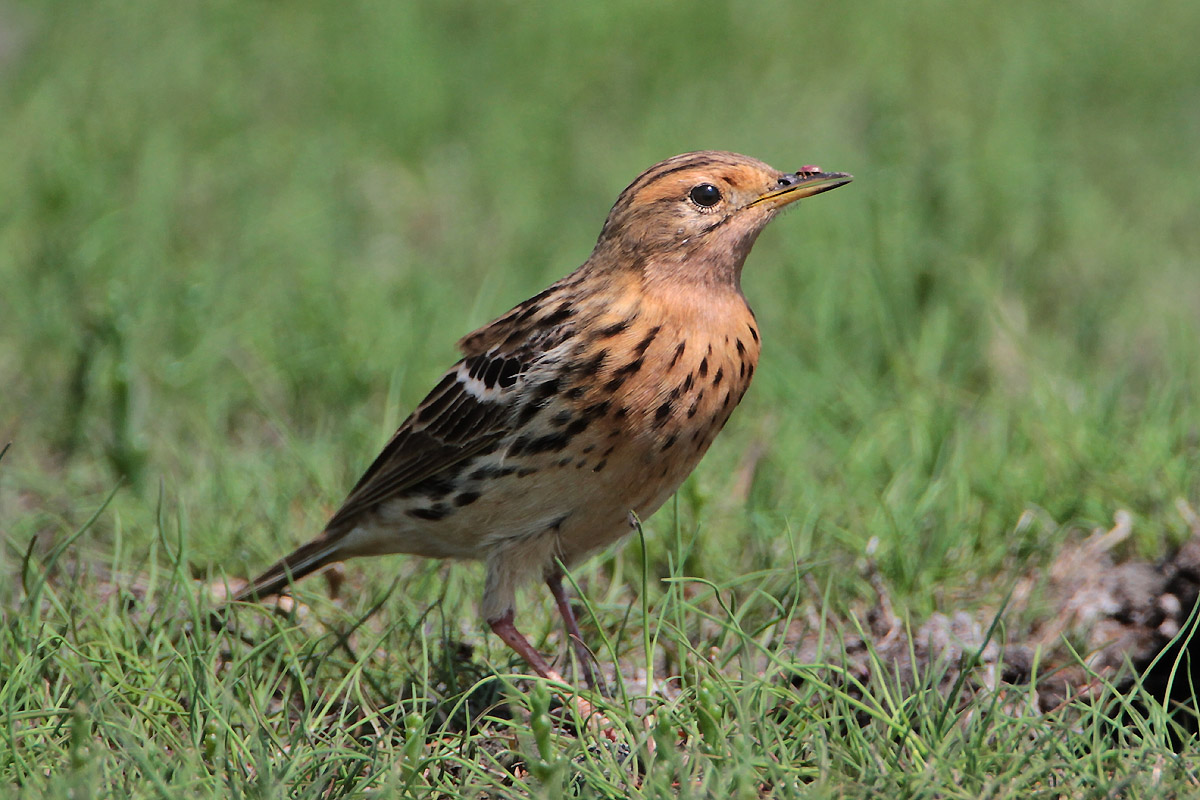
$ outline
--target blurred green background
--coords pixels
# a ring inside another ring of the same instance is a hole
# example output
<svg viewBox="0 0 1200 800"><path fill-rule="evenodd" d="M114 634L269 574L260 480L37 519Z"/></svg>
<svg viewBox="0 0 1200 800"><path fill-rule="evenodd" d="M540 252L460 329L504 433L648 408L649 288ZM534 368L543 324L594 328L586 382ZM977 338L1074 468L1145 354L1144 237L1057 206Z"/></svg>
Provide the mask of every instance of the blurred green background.
<svg viewBox="0 0 1200 800"><path fill-rule="evenodd" d="M0 463L0 564L11 576L33 537L56 542L79 527L118 484L119 492L77 550L105 562L119 537L130 569L146 570L145 546L166 525L198 573L245 575L316 532L385 438L455 357L453 342L582 262L616 194L649 164L682 151L711 148L745 152L787 170L811 163L855 174L855 183L778 220L760 240L745 270L744 289L760 318L766 349L754 388L684 492L648 526L655 561L683 542L687 571L721 581L799 559L816 567L854 563L872 537L885 578L918 609L1052 549L1073 526L1106 525L1119 507L1135 513L1139 547L1155 553L1187 532L1175 502L1200 502L1197 343L1200 332L1200 5L1194 2L802 3L233 2L5 2L0 5L0 437L13 445ZM421 569L400 558L377 570Z"/></svg>

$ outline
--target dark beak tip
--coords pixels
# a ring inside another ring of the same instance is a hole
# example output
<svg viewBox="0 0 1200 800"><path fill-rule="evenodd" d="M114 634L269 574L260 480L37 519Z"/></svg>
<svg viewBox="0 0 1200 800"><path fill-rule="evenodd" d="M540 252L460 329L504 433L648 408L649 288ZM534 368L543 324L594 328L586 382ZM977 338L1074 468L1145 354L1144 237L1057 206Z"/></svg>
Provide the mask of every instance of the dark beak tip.
<svg viewBox="0 0 1200 800"><path fill-rule="evenodd" d="M850 180L854 177L851 174L843 172L834 172L818 171L816 172L798 172L796 176L800 177L802 182L817 180L822 180L843 179Z"/></svg>
<svg viewBox="0 0 1200 800"><path fill-rule="evenodd" d="M762 201L767 201L774 207L780 207L796 201L832 190L851 182L853 176L848 173L819 171L813 172L798 171L794 173L786 173L779 177L775 187L750 205L756 205Z"/></svg>
<svg viewBox="0 0 1200 800"><path fill-rule="evenodd" d="M783 188L824 181L842 181L838 185L849 182L854 178L851 174L843 172L827 172L816 166L806 166L793 173L787 174L780 178L778 185Z"/></svg>

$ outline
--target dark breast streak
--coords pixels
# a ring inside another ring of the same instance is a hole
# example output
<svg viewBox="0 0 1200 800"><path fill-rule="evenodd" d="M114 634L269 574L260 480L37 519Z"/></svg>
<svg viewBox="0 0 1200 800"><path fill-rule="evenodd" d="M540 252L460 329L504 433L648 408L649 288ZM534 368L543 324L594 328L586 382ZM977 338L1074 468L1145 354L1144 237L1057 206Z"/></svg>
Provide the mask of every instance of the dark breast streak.
<svg viewBox="0 0 1200 800"><path fill-rule="evenodd" d="M638 489L634 494L660 494L667 483L672 491L696 465L747 390L757 364L760 343L753 315L743 303L729 319L721 319L720 331L713 331L710 318L700 330L672 325L667 319L652 325L649 313L604 320L571 356L574 366L560 369L559 393L540 407L528 406L522 413L529 420L528 431L514 439L507 455L544 464L546 457L553 457L553 466L580 471Z"/></svg>

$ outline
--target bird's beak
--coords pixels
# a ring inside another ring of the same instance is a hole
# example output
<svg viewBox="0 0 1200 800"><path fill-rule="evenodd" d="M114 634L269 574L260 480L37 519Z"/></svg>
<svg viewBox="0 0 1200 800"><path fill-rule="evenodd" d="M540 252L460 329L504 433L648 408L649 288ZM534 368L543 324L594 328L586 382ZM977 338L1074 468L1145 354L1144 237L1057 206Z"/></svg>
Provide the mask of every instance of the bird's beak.
<svg viewBox="0 0 1200 800"><path fill-rule="evenodd" d="M752 202L748 206L765 205L769 208L780 208L798 200L837 188L850 182L853 178L851 174L836 172L825 172L812 168L804 168L793 174L789 174L779 179L778 186Z"/></svg>

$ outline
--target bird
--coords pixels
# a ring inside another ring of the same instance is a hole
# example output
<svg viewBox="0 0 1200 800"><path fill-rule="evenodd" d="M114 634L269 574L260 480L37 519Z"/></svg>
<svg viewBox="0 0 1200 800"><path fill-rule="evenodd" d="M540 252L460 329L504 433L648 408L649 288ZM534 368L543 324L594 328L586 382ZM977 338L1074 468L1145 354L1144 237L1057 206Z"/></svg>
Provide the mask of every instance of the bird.
<svg viewBox="0 0 1200 800"><path fill-rule="evenodd" d="M396 431L316 538L279 560L235 595L235 603L280 594L304 576L348 558L403 553L431 558L483 561L486 573L480 612L490 629L543 678L564 681L514 624L517 589L540 579L550 590L589 686L595 687L589 655L563 583L564 571L623 538L664 504L699 462L748 389L761 349L759 327L739 285L743 265L761 230L789 204L850 183L852 175L809 166L786 173L748 156L722 151L698 151L668 158L643 172L617 197L590 255L579 268L457 342L461 356Z"/></svg>

